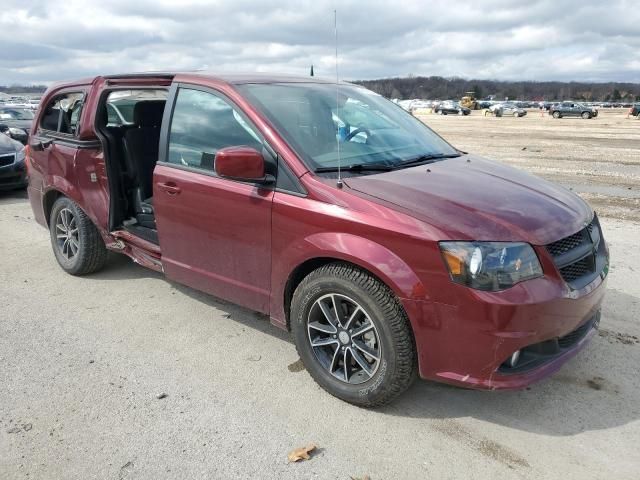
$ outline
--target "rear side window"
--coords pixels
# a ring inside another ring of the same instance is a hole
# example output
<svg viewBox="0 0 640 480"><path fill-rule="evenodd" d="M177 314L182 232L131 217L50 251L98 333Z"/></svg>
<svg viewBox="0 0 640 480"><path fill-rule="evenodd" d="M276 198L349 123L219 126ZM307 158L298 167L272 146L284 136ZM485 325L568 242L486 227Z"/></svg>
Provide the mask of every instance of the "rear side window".
<svg viewBox="0 0 640 480"><path fill-rule="evenodd" d="M61 95L54 97L45 108L41 121L40 126L44 130L66 134L75 135L79 125L84 99L84 93L80 92L74 92Z"/></svg>

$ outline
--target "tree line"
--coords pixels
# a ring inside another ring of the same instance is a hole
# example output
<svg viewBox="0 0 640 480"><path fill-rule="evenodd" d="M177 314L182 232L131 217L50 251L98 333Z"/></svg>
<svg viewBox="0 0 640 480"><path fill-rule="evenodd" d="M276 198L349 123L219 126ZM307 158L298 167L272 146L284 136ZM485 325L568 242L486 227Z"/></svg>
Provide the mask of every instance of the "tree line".
<svg viewBox="0 0 640 480"><path fill-rule="evenodd" d="M0 92L5 93L10 95L17 94L22 94L27 93L31 94L44 93L47 87L44 85L32 85L28 86L22 85L18 85L4 86L0 85Z"/></svg>
<svg viewBox="0 0 640 480"><path fill-rule="evenodd" d="M539 81L508 81L465 79L456 77L447 78L438 76L424 77L420 76L410 76L402 78L388 78L372 80L363 80L353 82L364 86L388 98L407 99L459 99L468 92L474 92L475 98L482 99L492 96L497 100L509 99L516 100L551 101L574 100L601 102L640 102L640 84L613 82L606 83ZM7 94L34 93L43 93L47 87L43 85L18 85L4 86L0 85L0 91Z"/></svg>
<svg viewBox="0 0 640 480"><path fill-rule="evenodd" d="M459 99L467 92L474 92L475 98L482 99L492 96L497 100L509 99L514 100L552 101L572 100L616 102L629 102L640 101L640 84L613 82L605 83L542 81L508 81L465 79L456 77L448 78L438 76L422 77L417 75L403 78L389 78L357 81L353 82L362 85L388 98L407 99Z"/></svg>

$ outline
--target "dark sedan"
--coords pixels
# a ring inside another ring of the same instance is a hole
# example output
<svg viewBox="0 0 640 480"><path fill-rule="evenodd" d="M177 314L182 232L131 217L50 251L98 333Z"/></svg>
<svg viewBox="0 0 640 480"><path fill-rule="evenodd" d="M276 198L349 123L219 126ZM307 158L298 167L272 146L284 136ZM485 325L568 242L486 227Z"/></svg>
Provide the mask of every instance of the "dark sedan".
<svg viewBox="0 0 640 480"><path fill-rule="evenodd" d="M444 115L450 114L463 115L468 115L472 112L470 109L462 106L456 102L447 101L439 104L434 108L434 113Z"/></svg>
<svg viewBox="0 0 640 480"><path fill-rule="evenodd" d="M34 117L34 113L31 109L19 107L0 107L0 132L4 133L14 139L25 145L27 141L32 122Z"/></svg>
<svg viewBox="0 0 640 480"><path fill-rule="evenodd" d="M25 147L20 143L14 140L8 136L0 133L0 190L16 189L26 187L27 179L25 164Z"/></svg>
<svg viewBox="0 0 640 480"><path fill-rule="evenodd" d="M555 118L570 117L570 116L579 117L586 119L597 117L599 111L594 107L587 106L581 103L566 102L553 105L549 110L549 114Z"/></svg>

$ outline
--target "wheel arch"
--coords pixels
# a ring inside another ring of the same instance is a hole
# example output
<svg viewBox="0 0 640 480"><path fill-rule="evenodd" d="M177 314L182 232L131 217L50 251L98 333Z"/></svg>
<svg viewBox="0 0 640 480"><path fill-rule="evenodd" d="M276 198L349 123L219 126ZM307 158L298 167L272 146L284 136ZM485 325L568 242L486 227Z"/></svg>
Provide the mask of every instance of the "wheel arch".
<svg viewBox="0 0 640 480"><path fill-rule="evenodd" d="M50 217L53 206L58 199L62 197L66 197L75 203L91 221L97 228L97 225L94 218L91 217L81 203L80 198L80 194L77 189L70 184L68 184L67 188L61 188L56 185L44 191L42 198L43 211L47 227L50 227Z"/></svg>
<svg viewBox="0 0 640 480"><path fill-rule="evenodd" d="M55 174L46 174L43 179L42 197L43 207L43 211L48 228L49 225L49 218L52 206L59 197L63 196L70 199L79 205L82 205L82 192L78 189L76 185L63 176Z"/></svg>
<svg viewBox="0 0 640 480"><path fill-rule="evenodd" d="M290 326L290 312L291 300L296 288L305 277L318 268L330 263L339 262L347 263L363 270L378 280L389 288L399 300L408 298L417 299L426 299L426 289L416 274L401 258L384 246L367 239L349 234L335 234L321 233L306 239L307 247L310 243L315 247L313 254L309 254L292 262L287 275L280 296L283 319L288 330Z"/></svg>
<svg viewBox="0 0 640 480"><path fill-rule="evenodd" d="M51 189L43 194L43 201L42 199L43 207L43 212L45 220L47 227L51 226L50 225L50 218L52 209L54 204L58 198L66 196L60 191L56 189Z"/></svg>

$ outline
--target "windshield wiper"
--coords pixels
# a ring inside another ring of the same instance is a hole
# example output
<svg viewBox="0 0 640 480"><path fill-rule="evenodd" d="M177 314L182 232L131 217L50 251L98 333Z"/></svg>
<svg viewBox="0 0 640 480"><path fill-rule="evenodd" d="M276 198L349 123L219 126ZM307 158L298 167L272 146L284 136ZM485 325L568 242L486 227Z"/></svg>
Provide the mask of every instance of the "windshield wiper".
<svg viewBox="0 0 640 480"><path fill-rule="evenodd" d="M428 163L447 158L453 158L461 156L461 153L447 154L437 153L439 154L427 154L411 159L391 165L379 163L363 164L354 164L342 166L339 170L344 171L357 172L376 171L391 171L400 168L409 167ZM313 170L317 173L332 172L337 172L339 167L333 166L331 167L320 167Z"/></svg>
<svg viewBox="0 0 640 480"><path fill-rule="evenodd" d="M390 165L382 164L353 164L351 165L341 166L340 170L343 171L357 172L374 171L392 171L395 167ZM331 172L338 172L338 166L334 166L332 167L320 167L313 170L318 173Z"/></svg>
<svg viewBox="0 0 640 480"><path fill-rule="evenodd" d="M395 164L394 168L399 168L415 166L433 162L439 160L447 158L454 158L462 156L460 153L446 154L439 153L437 154L429 154L421 155L415 158L403 161Z"/></svg>

